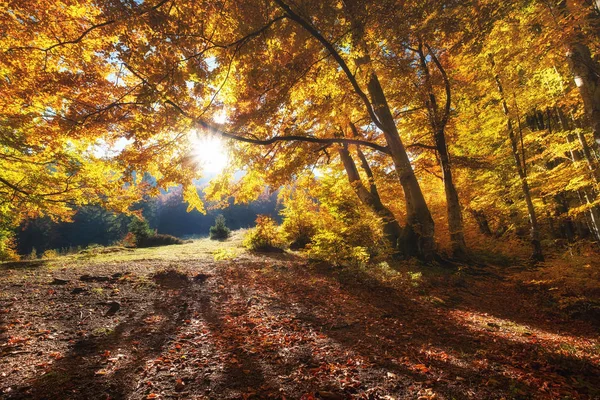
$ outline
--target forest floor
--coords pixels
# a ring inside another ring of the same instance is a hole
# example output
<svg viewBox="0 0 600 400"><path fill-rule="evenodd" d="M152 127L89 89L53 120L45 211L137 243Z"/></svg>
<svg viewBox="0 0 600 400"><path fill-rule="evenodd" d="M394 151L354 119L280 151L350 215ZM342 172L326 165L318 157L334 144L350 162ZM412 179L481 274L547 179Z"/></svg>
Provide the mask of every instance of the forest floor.
<svg viewBox="0 0 600 400"><path fill-rule="evenodd" d="M501 399L600 398L600 307L600 265L577 259L559 270L553 261L536 266L433 267L404 262L379 264L366 268L343 268L311 264L298 254L256 255L243 251L238 236L227 242L196 241L183 245L152 249L95 248L78 255L37 262L0 264L0 397L10 399L330 399Z"/></svg>

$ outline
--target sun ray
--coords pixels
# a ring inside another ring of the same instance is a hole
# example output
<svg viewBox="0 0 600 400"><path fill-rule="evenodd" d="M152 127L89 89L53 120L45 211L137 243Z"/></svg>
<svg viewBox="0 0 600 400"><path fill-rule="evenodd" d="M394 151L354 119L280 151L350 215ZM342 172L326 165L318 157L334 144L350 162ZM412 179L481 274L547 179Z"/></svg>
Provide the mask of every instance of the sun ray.
<svg viewBox="0 0 600 400"><path fill-rule="evenodd" d="M190 141L192 148L191 150L195 160L201 169L207 173L212 174L217 174L223 171L223 169L229 164L229 157L226 149L223 140L216 136L212 135L201 135L194 131L190 133Z"/></svg>

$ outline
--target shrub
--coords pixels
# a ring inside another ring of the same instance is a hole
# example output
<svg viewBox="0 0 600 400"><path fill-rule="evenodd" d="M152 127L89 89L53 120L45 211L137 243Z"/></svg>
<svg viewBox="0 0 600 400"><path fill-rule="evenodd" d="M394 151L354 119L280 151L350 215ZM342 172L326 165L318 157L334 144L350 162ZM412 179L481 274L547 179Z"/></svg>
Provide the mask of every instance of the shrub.
<svg viewBox="0 0 600 400"><path fill-rule="evenodd" d="M290 249L294 250L303 249L312 242L312 239L317 230L317 221L319 221L318 208L318 204L308 191L300 188L285 188L280 191L279 200L283 202L285 206L280 213L283 217L283 221L280 229L286 241L289 245Z"/></svg>
<svg viewBox="0 0 600 400"><path fill-rule="evenodd" d="M139 245L143 242L143 241L149 237L154 235L154 232L150 228L148 223L144 220L138 218L134 218L128 227L130 232L135 236L135 244L139 247L143 247Z"/></svg>
<svg viewBox="0 0 600 400"><path fill-rule="evenodd" d="M137 242L137 247L142 248L163 246L179 244L184 244L184 241L178 238L171 235L161 234L154 234L154 235L143 238Z"/></svg>
<svg viewBox="0 0 600 400"><path fill-rule="evenodd" d="M225 217L220 213L215 220L215 225L210 227L210 240L225 240L231 236L231 230L226 226L226 222Z"/></svg>
<svg viewBox="0 0 600 400"><path fill-rule="evenodd" d="M119 244L125 247L131 248L136 246L136 239L135 235L131 232L128 232L124 238L117 244Z"/></svg>
<svg viewBox="0 0 600 400"><path fill-rule="evenodd" d="M12 261L19 260L19 256L16 250L16 244L12 232L0 230L0 261Z"/></svg>
<svg viewBox="0 0 600 400"><path fill-rule="evenodd" d="M258 252L283 252L283 240L281 239L278 231L276 222L271 217L264 215L259 215L256 220L256 227L249 230L245 237L243 242L244 246L250 250Z"/></svg>
<svg viewBox="0 0 600 400"><path fill-rule="evenodd" d="M311 259L328 262L334 265L346 265L361 266L369 262L372 257L386 255L387 251L381 226L381 220L373 212L362 205L343 175L332 174L308 183L309 190L293 189L284 194L283 199L284 209L281 213L284 217L282 228L291 244L290 248L306 245L308 255Z"/></svg>
<svg viewBox="0 0 600 400"><path fill-rule="evenodd" d="M56 250L50 249L45 251L44 251L42 255L41 256L42 259L51 259L59 257L59 252Z"/></svg>
<svg viewBox="0 0 600 400"><path fill-rule="evenodd" d="M38 253L36 248L34 247L32 247L32 249L30 253L26 258L30 260L34 260L38 259Z"/></svg>
<svg viewBox="0 0 600 400"><path fill-rule="evenodd" d="M162 234L157 234L151 230L147 222L143 220L136 218L129 225L130 232L135 238L135 245L140 248L155 247L177 244L183 244L184 241L174 236Z"/></svg>
<svg viewBox="0 0 600 400"><path fill-rule="evenodd" d="M361 266L367 263L370 259L369 249L362 246L353 246L347 242L344 238L335 232L325 231L321 231L313 237L313 242L308 251L308 255L311 259L325 261L337 266L346 265Z"/></svg>

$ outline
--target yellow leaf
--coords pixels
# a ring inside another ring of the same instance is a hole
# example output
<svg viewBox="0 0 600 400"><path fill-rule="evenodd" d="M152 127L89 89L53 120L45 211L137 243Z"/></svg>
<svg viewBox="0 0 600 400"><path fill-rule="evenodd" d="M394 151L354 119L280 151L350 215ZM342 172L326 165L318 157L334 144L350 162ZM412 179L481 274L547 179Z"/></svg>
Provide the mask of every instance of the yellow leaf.
<svg viewBox="0 0 600 400"><path fill-rule="evenodd" d="M206 215L206 211L203 202L199 196L197 189L195 185L191 184L184 187L183 196L184 202L188 203L187 212L190 212L195 209L201 213Z"/></svg>

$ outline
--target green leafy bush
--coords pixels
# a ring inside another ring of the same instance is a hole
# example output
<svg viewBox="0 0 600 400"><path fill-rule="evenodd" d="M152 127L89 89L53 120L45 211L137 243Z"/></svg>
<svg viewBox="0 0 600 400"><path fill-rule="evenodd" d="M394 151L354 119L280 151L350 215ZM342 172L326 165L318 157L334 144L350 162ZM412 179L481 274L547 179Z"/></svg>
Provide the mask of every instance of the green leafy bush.
<svg viewBox="0 0 600 400"><path fill-rule="evenodd" d="M140 245L143 241L149 237L154 235L154 232L151 230L147 221L138 218L134 218L128 227L130 232L135 236L135 242L136 246L141 247Z"/></svg>
<svg viewBox="0 0 600 400"><path fill-rule="evenodd" d="M16 250L16 243L14 237L14 235L11 231L2 229L0 227L0 261L12 261L17 260L20 258Z"/></svg>
<svg viewBox="0 0 600 400"><path fill-rule="evenodd" d="M294 187L287 187L280 190L279 199L286 205L280 213L283 217L283 221L280 229L286 241L289 245L290 249L297 250L306 248L311 242L318 229L317 222L319 220L318 209L318 205L316 199L311 196L308 190Z"/></svg>
<svg viewBox="0 0 600 400"><path fill-rule="evenodd" d="M177 244L183 244L184 241L174 236L162 234L157 234L151 230L147 222L143 220L136 218L129 225L129 229L135 238L135 245L140 248L155 247Z"/></svg>
<svg viewBox="0 0 600 400"><path fill-rule="evenodd" d="M342 265L347 265L360 266L366 264L370 259L369 248L362 246L354 246L347 241L343 236L335 232L321 230L313 237L313 242L308 251L308 254L311 259L325 261L337 266Z"/></svg>
<svg viewBox="0 0 600 400"><path fill-rule="evenodd" d="M231 230L226 226L226 222L225 217L220 213L215 220L215 225L210 227L210 240L225 240L231 236Z"/></svg>
<svg viewBox="0 0 600 400"><path fill-rule="evenodd" d="M142 248L163 246L179 244L184 244L184 241L178 238L171 235L161 234L154 234L154 235L146 237L140 240L137 244L138 247Z"/></svg>
<svg viewBox="0 0 600 400"><path fill-rule="evenodd" d="M278 230L276 222L271 217L264 215L259 215L256 220L256 226L247 232L243 242L244 246L250 250L258 252L283 252L284 243Z"/></svg>
<svg viewBox="0 0 600 400"><path fill-rule="evenodd" d="M292 195L285 193L283 199L284 208L281 213L284 217L281 229L292 244L306 244L307 255L314 260L324 261L336 265L346 265L361 266L369 262L372 257L387 254L382 230L380 218L361 204L343 175L333 173L312 182L302 182L303 186L309 189L288 189Z"/></svg>

